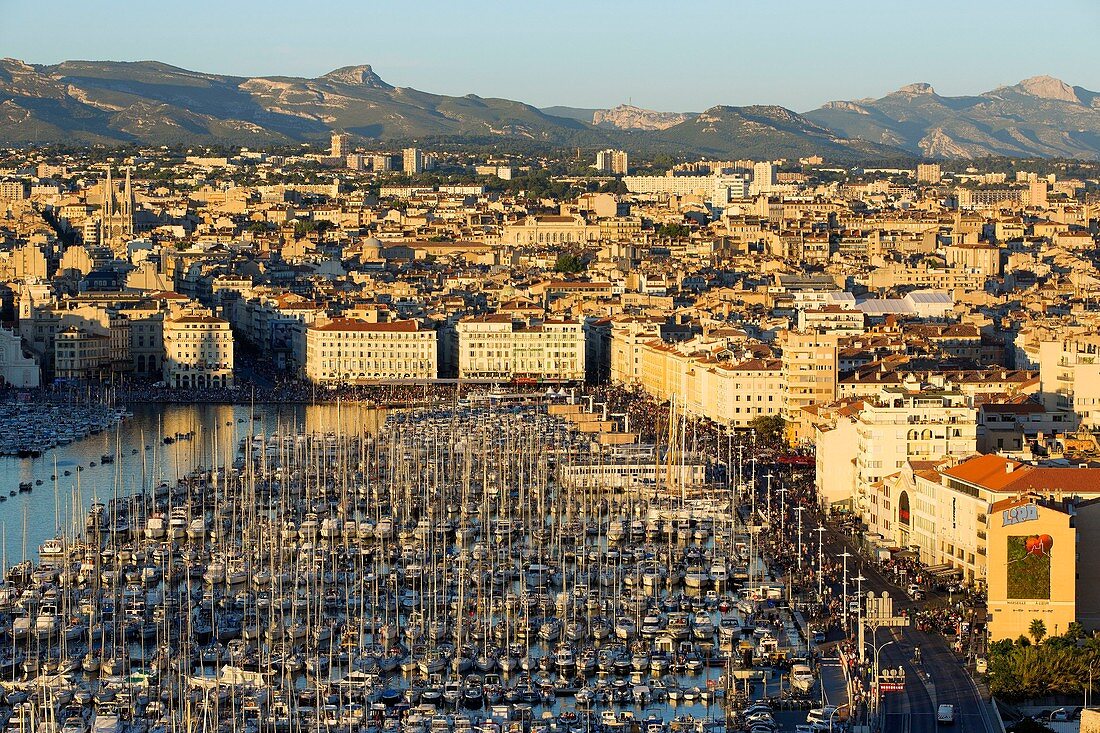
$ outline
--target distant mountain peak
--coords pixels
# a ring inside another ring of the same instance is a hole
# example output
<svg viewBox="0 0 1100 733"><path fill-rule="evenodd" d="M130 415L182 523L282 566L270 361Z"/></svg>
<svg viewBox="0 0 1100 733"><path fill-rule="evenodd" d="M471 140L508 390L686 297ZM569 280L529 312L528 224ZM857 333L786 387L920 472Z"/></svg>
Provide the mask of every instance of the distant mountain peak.
<svg viewBox="0 0 1100 733"><path fill-rule="evenodd" d="M1047 75L1039 75L1023 80L1016 85L1016 89L1024 93L1038 98L1076 103L1081 103L1073 88L1057 78Z"/></svg>
<svg viewBox="0 0 1100 733"><path fill-rule="evenodd" d="M924 82L907 84L896 91L898 93L916 95L920 95L924 94L933 95L936 93L932 85Z"/></svg>
<svg viewBox="0 0 1100 733"><path fill-rule="evenodd" d="M393 87L382 80L372 69L371 65L357 65L338 68L323 75L321 79L345 84L384 89L392 89Z"/></svg>
<svg viewBox="0 0 1100 733"><path fill-rule="evenodd" d="M649 110L626 104L620 104L614 108L605 110L596 110L593 115L593 125L624 130L663 130L683 122L689 115L678 113L668 113Z"/></svg>

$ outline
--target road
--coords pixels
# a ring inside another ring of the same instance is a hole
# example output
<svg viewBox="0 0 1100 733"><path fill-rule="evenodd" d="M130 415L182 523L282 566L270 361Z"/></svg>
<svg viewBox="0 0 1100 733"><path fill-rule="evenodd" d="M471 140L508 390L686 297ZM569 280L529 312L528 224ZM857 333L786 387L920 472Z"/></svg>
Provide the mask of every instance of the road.
<svg viewBox="0 0 1100 733"><path fill-rule="evenodd" d="M905 669L906 685L904 692L883 694L881 731L908 733L923 733L937 729L936 715L939 704L954 704L956 713L954 730L963 733L993 733L994 729L986 706L969 674L951 650L946 640L939 634L921 632L911 627L879 629L873 636L868 631L868 662L873 654L870 644L880 646L880 666ZM885 579L873 563L864 563L856 557L848 557L850 592L856 593L852 577L863 575L862 592L874 591L878 596L884 591L890 592L894 600L895 613L916 611L919 606ZM823 539L824 551L834 558L846 551L854 554L854 548L845 536L830 529ZM921 661L917 664L914 660L916 647L921 649Z"/></svg>

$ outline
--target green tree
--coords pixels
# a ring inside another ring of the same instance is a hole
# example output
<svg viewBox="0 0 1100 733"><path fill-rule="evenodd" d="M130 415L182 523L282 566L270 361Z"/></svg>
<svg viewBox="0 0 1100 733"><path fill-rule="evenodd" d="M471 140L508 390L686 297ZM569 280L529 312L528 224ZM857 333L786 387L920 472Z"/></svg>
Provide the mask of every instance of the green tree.
<svg viewBox="0 0 1100 733"><path fill-rule="evenodd" d="M684 224L661 224L656 227L655 233L658 237L669 238L687 238L690 234L690 228Z"/></svg>
<svg viewBox="0 0 1100 733"><path fill-rule="evenodd" d="M776 414L771 416L762 416L755 418L750 422L750 426L755 432L758 440L765 443L776 443L783 439L786 425L784 419Z"/></svg>
<svg viewBox="0 0 1100 733"><path fill-rule="evenodd" d="M1047 631L1045 624L1041 619L1035 618L1029 626L1028 633L1033 639L1035 643L1039 644L1046 635Z"/></svg>
<svg viewBox="0 0 1100 733"><path fill-rule="evenodd" d="M558 254L554 268L555 271L561 273L575 273L583 271L586 266L582 258L572 253L563 252Z"/></svg>

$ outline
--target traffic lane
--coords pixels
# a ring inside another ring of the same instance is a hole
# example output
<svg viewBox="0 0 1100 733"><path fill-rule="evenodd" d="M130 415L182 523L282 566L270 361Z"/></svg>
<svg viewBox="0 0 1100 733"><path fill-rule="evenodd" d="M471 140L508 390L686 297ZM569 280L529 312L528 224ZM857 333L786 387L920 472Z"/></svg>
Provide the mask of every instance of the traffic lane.
<svg viewBox="0 0 1100 733"><path fill-rule="evenodd" d="M922 656L924 671L935 690L936 704L954 704L956 715L956 726L961 732L986 733L991 729L990 723L982 711L985 704L981 698L967 670L960 663L940 635L918 632L913 629L910 633L922 646Z"/></svg>
<svg viewBox="0 0 1100 733"><path fill-rule="evenodd" d="M967 733L989 733L991 726L979 707L984 704L966 670L958 662L941 637L935 634L905 628L891 635L895 642L886 646L881 651L880 662L883 667L902 667L906 674L906 691L897 702L897 706L914 714L914 730L925 725L925 717L931 720L931 725L935 728L938 705L951 703L955 708L955 729ZM921 650L919 663L914 660L917 647ZM884 706L884 710L894 709Z"/></svg>

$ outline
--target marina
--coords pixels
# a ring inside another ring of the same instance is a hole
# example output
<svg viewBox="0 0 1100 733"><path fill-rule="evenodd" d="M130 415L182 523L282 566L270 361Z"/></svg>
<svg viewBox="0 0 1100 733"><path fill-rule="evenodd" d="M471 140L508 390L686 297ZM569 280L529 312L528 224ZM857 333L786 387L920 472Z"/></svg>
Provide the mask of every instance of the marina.
<svg viewBox="0 0 1100 733"><path fill-rule="evenodd" d="M0 404L0 425L5 426L0 438L0 456L15 456L21 458L38 457L53 447L63 446L112 429L121 421L131 415L125 409L116 407L108 403L93 401L73 401L53 402L37 401L16 401Z"/></svg>
<svg viewBox="0 0 1100 733"><path fill-rule="evenodd" d="M233 730L572 731L777 730L823 698L808 632L789 604L790 589L772 575L758 544L761 526L744 499L756 489L745 469L693 454L673 424L666 445L607 446L556 414L554 406L474 400L389 412L373 431L332 404L317 429L252 410L198 429L160 431L138 454L118 437L116 456L173 451L191 456L133 473L134 462L107 464L117 472L111 486L54 488L59 531L38 543L38 558L8 563L0 598L0 671L9 730ZM788 722L782 708L804 710Z"/></svg>

